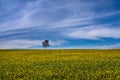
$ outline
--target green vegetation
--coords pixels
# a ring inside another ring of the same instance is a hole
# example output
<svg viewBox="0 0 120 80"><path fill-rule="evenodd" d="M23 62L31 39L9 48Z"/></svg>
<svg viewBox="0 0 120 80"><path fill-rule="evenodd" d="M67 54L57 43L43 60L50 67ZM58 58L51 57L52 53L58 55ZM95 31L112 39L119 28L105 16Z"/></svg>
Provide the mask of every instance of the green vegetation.
<svg viewBox="0 0 120 80"><path fill-rule="evenodd" d="M0 50L0 80L120 80L120 50L118 49L114 50Z"/></svg>

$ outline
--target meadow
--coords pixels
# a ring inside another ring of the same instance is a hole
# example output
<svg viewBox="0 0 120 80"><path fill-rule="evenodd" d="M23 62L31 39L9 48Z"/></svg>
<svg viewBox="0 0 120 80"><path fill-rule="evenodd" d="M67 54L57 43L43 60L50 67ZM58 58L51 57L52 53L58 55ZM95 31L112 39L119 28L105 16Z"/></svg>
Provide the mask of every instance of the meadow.
<svg viewBox="0 0 120 80"><path fill-rule="evenodd" d="M0 50L0 80L120 80L120 49L102 50L74 50L70 49L72 50Z"/></svg>

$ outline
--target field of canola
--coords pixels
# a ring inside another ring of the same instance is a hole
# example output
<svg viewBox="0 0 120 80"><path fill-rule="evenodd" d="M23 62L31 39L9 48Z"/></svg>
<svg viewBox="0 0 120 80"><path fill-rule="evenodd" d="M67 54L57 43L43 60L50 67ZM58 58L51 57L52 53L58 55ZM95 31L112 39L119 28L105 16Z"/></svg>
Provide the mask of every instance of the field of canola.
<svg viewBox="0 0 120 80"><path fill-rule="evenodd" d="M120 51L119 49L113 50L0 50L0 80L120 80Z"/></svg>

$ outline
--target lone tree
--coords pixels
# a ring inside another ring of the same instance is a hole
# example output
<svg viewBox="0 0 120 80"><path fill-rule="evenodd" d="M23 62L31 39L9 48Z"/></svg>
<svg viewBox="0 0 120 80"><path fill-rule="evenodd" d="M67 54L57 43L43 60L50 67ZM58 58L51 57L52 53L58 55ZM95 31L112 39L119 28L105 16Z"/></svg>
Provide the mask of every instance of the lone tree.
<svg viewBox="0 0 120 80"><path fill-rule="evenodd" d="M44 42L42 42L43 47L45 47L47 49L48 46L51 46L49 44L49 40L44 40Z"/></svg>

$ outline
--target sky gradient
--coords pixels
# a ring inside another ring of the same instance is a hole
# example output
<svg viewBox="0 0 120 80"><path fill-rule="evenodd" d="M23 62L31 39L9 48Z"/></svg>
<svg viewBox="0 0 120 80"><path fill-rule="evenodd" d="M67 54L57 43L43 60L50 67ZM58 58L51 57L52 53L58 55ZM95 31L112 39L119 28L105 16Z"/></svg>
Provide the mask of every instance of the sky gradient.
<svg viewBox="0 0 120 80"><path fill-rule="evenodd" d="M50 40L50 45L52 45L48 48L61 48L59 49L66 48L100 48L98 49L105 48L120 48L120 0L0 0L0 48L3 49L10 49L23 48L27 49L32 48L42 48L42 46L41 42L46 39Z"/></svg>

